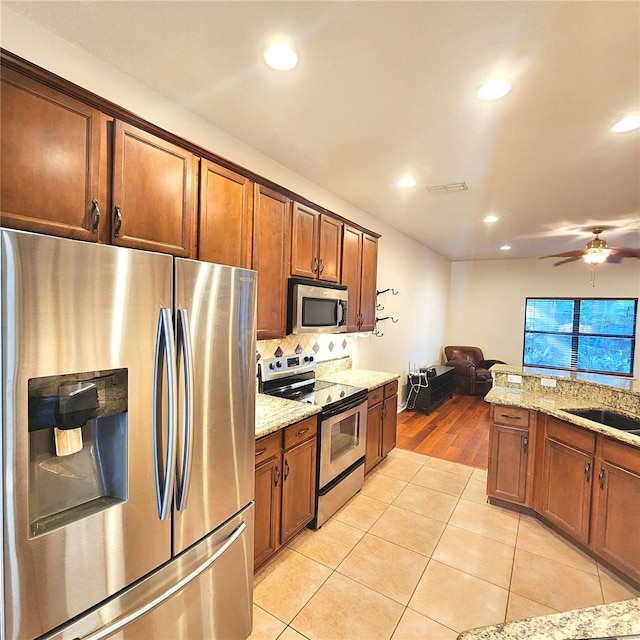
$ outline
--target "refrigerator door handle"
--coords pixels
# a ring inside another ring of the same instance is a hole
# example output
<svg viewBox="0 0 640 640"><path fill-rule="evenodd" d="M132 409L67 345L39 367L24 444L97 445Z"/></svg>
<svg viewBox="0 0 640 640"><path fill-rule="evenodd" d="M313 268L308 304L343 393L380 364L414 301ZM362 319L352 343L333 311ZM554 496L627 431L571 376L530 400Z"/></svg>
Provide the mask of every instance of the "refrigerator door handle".
<svg viewBox="0 0 640 640"><path fill-rule="evenodd" d="M82 640L103 640L113 635L137 619L141 617L170 598L186 586L215 563L243 533L247 525L243 521L233 532L217 552L211 556L182 579L176 583L170 588L138 609L109 625L83 638Z"/></svg>
<svg viewBox="0 0 640 640"><path fill-rule="evenodd" d="M192 453L193 411L193 391L194 387L193 378L193 353L187 313L186 309L178 309L178 318L179 342L178 350L182 357L182 364L184 373L185 398L184 403L184 437L181 461L181 477L176 477L176 507L178 511L184 510L186 506L190 480Z"/></svg>
<svg viewBox="0 0 640 640"><path fill-rule="evenodd" d="M154 442L156 491L159 520L167 520L172 494L172 483L175 471L175 428L177 417L176 349L172 323L171 309L161 308L159 317L156 341L154 376L153 433ZM166 361L167 393L167 407L168 415L167 426L166 457L163 464L162 458L161 415L161 398L163 360Z"/></svg>

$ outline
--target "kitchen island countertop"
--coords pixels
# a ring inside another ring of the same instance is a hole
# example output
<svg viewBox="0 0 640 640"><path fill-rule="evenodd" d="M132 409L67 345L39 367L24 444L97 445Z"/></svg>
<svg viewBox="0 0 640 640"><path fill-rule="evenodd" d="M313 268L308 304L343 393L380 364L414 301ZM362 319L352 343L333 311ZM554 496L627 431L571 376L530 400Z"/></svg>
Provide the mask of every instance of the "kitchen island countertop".
<svg viewBox="0 0 640 640"><path fill-rule="evenodd" d="M601 638L634 634L640 634L640 598L628 600L560 613L499 624L466 631L458 635L458 640L520 640L525 638L529 640L571 640L593 638Z"/></svg>

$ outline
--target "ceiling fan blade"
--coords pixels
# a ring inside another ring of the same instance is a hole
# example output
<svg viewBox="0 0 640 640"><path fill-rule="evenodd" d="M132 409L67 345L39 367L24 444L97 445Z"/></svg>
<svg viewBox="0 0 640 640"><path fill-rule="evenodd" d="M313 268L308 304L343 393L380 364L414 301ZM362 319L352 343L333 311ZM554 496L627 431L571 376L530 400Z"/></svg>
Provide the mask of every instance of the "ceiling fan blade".
<svg viewBox="0 0 640 640"><path fill-rule="evenodd" d="M575 259L580 258L584 255L585 251L583 250L575 250L557 254L552 254L547 256L543 256L541 259L545 258L554 257L570 257Z"/></svg>
<svg viewBox="0 0 640 640"><path fill-rule="evenodd" d="M579 253L581 254L576 256L570 257L565 259L554 263L553 265L554 267L572 262L578 260L582 259L582 252Z"/></svg>
<svg viewBox="0 0 640 640"><path fill-rule="evenodd" d="M623 247L610 247L611 253L610 255L615 256L621 258L640 258L640 250L631 248Z"/></svg>
<svg viewBox="0 0 640 640"><path fill-rule="evenodd" d="M621 256L614 253L612 253L606 258L605 262L611 264L621 264L622 261L624 257L625 256Z"/></svg>

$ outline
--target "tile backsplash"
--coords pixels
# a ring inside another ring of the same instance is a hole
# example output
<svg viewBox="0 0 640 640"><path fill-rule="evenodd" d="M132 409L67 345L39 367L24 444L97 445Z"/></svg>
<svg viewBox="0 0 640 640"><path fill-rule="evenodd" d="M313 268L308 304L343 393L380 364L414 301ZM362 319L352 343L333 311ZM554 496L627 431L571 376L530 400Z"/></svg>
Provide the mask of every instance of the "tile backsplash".
<svg viewBox="0 0 640 640"><path fill-rule="evenodd" d="M257 359L285 356L306 352L315 352L316 360L320 362L342 358L350 355L349 346L349 337L345 334L303 334L299 335L289 335L279 340L267 340L257 341Z"/></svg>

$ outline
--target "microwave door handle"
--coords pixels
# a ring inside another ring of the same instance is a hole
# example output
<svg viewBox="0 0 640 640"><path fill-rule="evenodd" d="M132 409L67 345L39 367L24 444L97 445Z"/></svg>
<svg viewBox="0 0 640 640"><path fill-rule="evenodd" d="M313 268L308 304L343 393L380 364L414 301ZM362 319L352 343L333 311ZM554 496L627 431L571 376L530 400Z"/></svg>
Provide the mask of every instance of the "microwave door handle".
<svg viewBox="0 0 640 640"><path fill-rule="evenodd" d="M182 363L184 374L185 398L184 403L183 426L184 437L181 464L182 473L180 478L176 477L176 507L178 511L185 510L190 482L193 442L193 391L194 387L193 380L193 352L187 313L186 309L179 309L178 314L179 342L178 352L182 355Z"/></svg>
<svg viewBox="0 0 640 640"><path fill-rule="evenodd" d="M155 456L155 476L158 513L160 520L165 520L168 516L175 462L174 446L175 442L175 427L177 415L177 389L175 376L176 362L176 352L172 321L171 309L161 308L159 317L156 341L154 376L153 431L153 440ZM162 455L161 413L160 408L162 402L161 391L162 387L161 380L163 364L166 360L167 394L167 437L166 456L163 466Z"/></svg>
<svg viewBox="0 0 640 640"><path fill-rule="evenodd" d="M339 303L340 312L340 316L338 320L338 326L342 326L342 325L346 324L346 311L347 303L348 302L340 300Z"/></svg>

